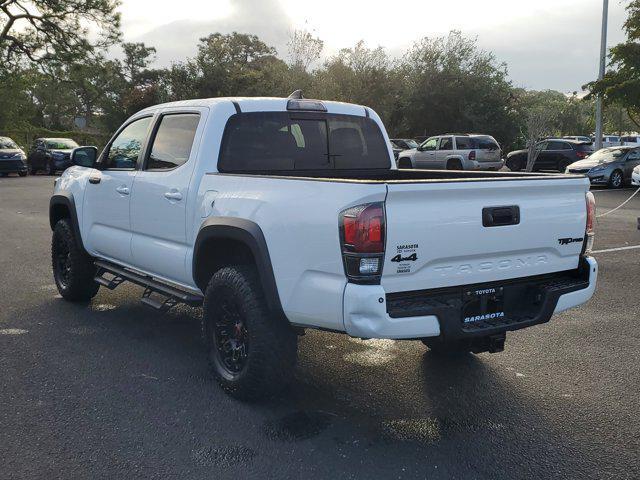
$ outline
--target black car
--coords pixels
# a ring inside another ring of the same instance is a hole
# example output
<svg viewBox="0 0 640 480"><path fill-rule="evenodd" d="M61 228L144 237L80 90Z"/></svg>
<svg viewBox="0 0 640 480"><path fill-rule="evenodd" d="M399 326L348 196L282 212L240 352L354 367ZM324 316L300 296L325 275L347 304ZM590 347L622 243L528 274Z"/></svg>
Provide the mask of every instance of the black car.
<svg viewBox="0 0 640 480"><path fill-rule="evenodd" d="M561 139L548 139L538 142L537 147L541 150L534 164L533 170L555 170L564 173L567 167L571 164L587 157L593 153L593 145L589 142ZM505 164L511 171L520 171L526 169L528 151L525 149L510 152L507 156Z"/></svg>
<svg viewBox="0 0 640 480"><path fill-rule="evenodd" d="M417 148L419 144L415 140L411 139L402 139L394 138L396 139L391 139L392 144L395 144L398 148L402 150L406 150L410 149Z"/></svg>
<svg viewBox="0 0 640 480"><path fill-rule="evenodd" d="M31 174L35 174L39 171L44 171L50 175L54 175L56 171L63 170L71 166L70 155L72 150L80 145L71 139L65 138L37 138L34 142L30 150L27 160Z"/></svg>
<svg viewBox="0 0 640 480"><path fill-rule="evenodd" d="M0 137L0 176L4 176L10 173L16 173L22 176L26 176L27 174L26 156L20 147L9 137Z"/></svg>

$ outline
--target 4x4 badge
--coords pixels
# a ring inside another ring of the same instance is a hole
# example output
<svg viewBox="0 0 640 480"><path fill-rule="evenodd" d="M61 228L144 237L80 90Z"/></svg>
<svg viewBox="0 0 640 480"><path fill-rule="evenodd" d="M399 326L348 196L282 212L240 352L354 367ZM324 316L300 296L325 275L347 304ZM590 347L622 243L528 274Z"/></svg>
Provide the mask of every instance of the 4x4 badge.
<svg viewBox="0 0 640 480"><path fill-rule="evenodd" d="M391 259L392 262L412 261L417 261L417 255L418 254L414 253L413 254L407 257L402 257L401 254L398 254Z"/></svg>

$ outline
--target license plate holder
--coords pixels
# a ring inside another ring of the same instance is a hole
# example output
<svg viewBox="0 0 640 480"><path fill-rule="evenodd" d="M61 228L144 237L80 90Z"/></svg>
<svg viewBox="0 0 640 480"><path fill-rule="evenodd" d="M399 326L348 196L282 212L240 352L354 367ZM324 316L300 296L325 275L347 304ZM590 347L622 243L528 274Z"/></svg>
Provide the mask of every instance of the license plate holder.
<svg viewBox="0 0 640 480"><path fill-rule="evenodd" d="M461 320L463 325L471 325L480 322L498 319L504 317L504 287L490 287L486 288L478 288L465 290L463 293L462 316Z"/></svg>

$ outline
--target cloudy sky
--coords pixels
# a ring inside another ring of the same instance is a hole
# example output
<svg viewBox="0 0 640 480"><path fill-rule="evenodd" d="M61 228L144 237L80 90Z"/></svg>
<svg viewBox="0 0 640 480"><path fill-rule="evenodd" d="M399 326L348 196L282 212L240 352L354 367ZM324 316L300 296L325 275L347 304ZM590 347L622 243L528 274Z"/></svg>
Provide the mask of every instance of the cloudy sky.
<svg viewBox="0 0 640 480"><path fill-rule="evenodd" d="M499 61L507 62L511 78L517 86L535 89L555 89L566 92L575 91L597 75L602 0L384 0L179 0L123 0L122 11L124 36L127 41L143 41L157 48L157 65L165 66L193 55L199 38L214 32L228 33L234 31L255 34L278 50L280 56L285 56L287 38L293 29L305 28L325 40L325 55L330 55L340 48L351 46L361 38L371 47L384 46L392 56L400 55L412 42L421 37L442 35L453 29L461 30L467 35L477 37L479 47L492 51ZM609 46L625 39L621 27L625 17L624 0L611 0L609 10Z"/></svg>

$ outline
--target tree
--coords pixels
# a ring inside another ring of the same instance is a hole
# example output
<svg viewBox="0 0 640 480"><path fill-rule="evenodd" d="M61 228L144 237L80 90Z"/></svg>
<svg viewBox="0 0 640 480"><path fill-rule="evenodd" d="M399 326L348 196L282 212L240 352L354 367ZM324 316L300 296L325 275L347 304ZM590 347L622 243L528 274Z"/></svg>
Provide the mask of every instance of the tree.
<svg viewBox="0 0 640 480"><path fill-rule="evenodd" d="M314 97L324 98L367 105L375 109L384 119L390 111L394 96L394 85L391 79L392 71L392 64L386 52L382 47L368 48L363 41L359 41L353 48L341 49L338 54L328 59L321 69L316 70L313 88Z"/></svg>
<svg viewBox="0 0 640 480"><path fill-rule="evenodd" d="M460 32L452 31L446 37L424 38L415 43L403 58L398 70L396 83L401 85L402 90L396 103L396 110L389 123L392 131L404 135L433 135L448 132L480 132L493 135L503 145L512 141L518 134L517 113L514 108L514 90L508 79L506 66L497 62L491 53L479 50L475 39L464 37Z"/></svg>
<svg viewBox="0 0 640 480"><path fill-rule="evenodd" d="M640 0L632 0L627 7L628 17L624 24L624 28L627 34L627 40L610 49L610 70L605 73L604 79L591 82L582 87L589 90L591 96L600 95L606 103L615 103L625 107L630 120L640 129Z"/></svg>
<svg viewBox="0 0 640 480"><path fill-rule="evenodd" d="M16 63L25 58L33 62L61 61L76 60L94 47L101 48L115 43L120 36L120 14L115 12L120 0L0 0L0 53L5 63ZM95 42L90 42L89 29L99 30L99 35Z"/></svg>
<svg viewBox="0 0 640 480"><path fill-rule="evenodd" d="M324 42L320 39L311 35L311 33L305 30L293 30L287 43L289 54L290 66L301 71L308 72L310 65L319 60L321 54L324 47Z"/></svg>

